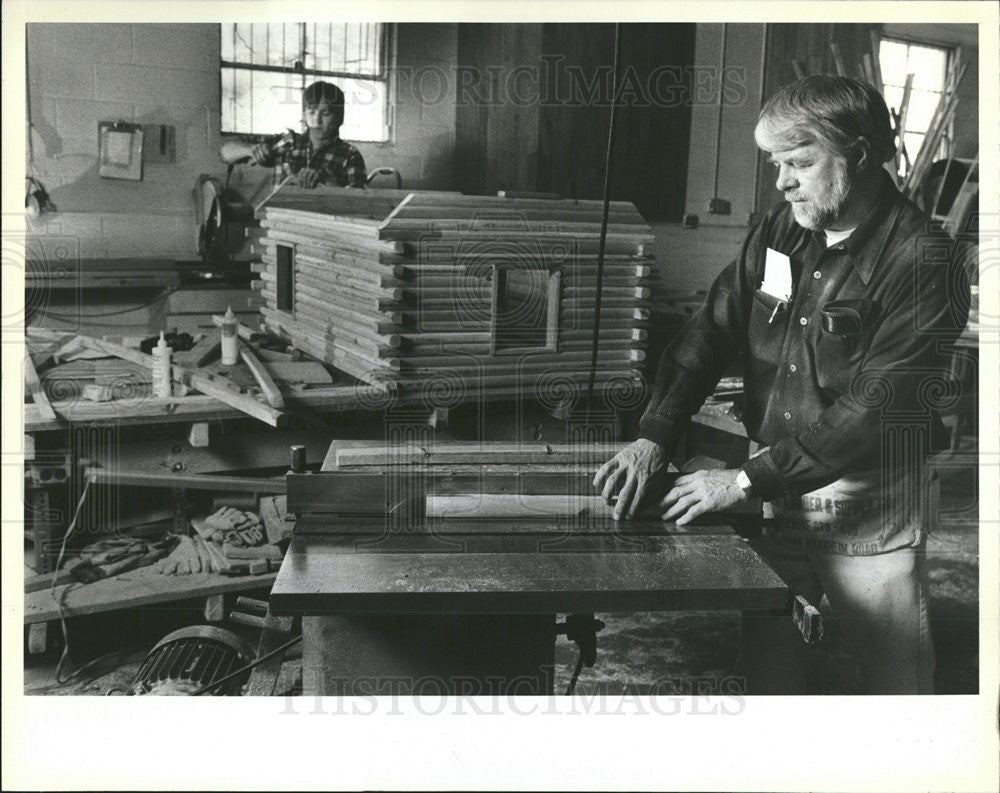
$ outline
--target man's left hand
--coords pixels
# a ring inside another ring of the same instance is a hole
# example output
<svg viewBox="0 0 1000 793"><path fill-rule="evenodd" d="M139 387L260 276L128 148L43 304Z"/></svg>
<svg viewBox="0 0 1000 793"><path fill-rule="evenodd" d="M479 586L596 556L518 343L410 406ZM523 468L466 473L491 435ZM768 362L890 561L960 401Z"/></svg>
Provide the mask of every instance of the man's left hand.
<svg viewBox="0 0 1000 793"><path fill-rule="evenodd" d="M747 500L747 495L736 481L738 469L726 469L724 470L702 470L680 476L675 481L674 486L660 502L661 516L664 521L675 519L677 525L684 525L699 516L708 512L722 510Z"/></svg>

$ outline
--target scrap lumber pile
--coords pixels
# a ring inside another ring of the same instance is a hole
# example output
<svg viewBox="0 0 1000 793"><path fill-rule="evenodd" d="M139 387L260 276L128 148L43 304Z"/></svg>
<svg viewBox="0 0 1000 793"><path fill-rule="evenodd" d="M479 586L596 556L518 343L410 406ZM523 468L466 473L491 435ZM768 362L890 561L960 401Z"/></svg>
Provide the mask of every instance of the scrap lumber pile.
<svg viewBox="0 0 1000 793"><path fill-rule="evenodd" d="M264 322L269 329L310 354L367 383L411 393L477 396L574 394L587 386L591 357L602 202L596 201L470 196L447 193L402 193L398 191L288 191L276 195L260 212L262 228L260 272ZM632 204L614 201L610 206L605 252L596 379L596 388L615 389L637 383L644 362L652 275L652 231Z"/></svg>
<svg viewBox="0 0 1000 793"><path fill-rule="evenodd" d="M111 407L110 418L133 410L143 414L161 408L168 411L183 403L189 392L198 392L242 413L277 427L287 422L286 397L296 400L310 387L321 386L313 392L323 394L334 380L322 362L303 360L300 354L271 349L271 341L239 324L239 363L228 366L219 361L220 332L210 333L183 346L178 345L170 366L171 395L156 397L151 388L155 357L139 348L150 346L136 338L99 338L82 334L66 334L29 330L29 355L25 357L25 396L40 421L54 421L61 417L80 420L98 417L87 411L87 406L105 403Z"/></svg>

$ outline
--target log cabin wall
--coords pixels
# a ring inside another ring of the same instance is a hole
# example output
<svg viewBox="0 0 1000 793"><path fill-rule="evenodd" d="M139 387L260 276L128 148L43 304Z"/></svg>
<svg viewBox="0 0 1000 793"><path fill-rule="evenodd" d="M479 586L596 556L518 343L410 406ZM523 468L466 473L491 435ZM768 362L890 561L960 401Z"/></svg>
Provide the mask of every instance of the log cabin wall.
<svg viewBox="0 0 1000 793"><path fill-rule="evenodd" d="M466 196L441 192L302 190L289 188L262 210L261 273L262 314L268 328L307 351L368 384L400 386L405 394L431 397L443 388L450 395L494 397L532 394L541 399L575 399L587 386L591 356L597 257L603 202L563 201ZM610 204L596 384L597 389L641 395L653 260L647 248L653 240L650 228L633 205L618 201Z"/></svg>

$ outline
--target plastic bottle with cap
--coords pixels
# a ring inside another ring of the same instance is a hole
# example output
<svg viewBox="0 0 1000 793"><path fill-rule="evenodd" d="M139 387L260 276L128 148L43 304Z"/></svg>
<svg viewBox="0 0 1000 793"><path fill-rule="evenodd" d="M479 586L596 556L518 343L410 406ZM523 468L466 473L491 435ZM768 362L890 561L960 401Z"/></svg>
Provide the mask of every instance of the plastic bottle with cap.
<svg viewBox="0 0 1000 793"><path fill-rule="evenodd" d="M153 350L154 362L152 376L153 390L155 397L166 398L172 395L171 381L172 351L165 339L163 331L161 331L157 344Z"/></svg>
<svg viewBox="0 0 1000 793"><path fill-rule="evenodd" d="M223 365L231 366L236 364L239 356L238 345L238 322L231 308L227 307L223 322L221 326L221 360Z"/></svg>

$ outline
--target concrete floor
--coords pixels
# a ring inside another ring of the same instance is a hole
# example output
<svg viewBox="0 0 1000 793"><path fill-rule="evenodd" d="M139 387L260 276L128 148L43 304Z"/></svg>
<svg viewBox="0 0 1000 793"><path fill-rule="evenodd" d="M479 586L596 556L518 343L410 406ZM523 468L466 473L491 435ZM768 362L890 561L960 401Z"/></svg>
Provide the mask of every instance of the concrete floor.
<svg viewBox="0 0 1000 793"><path fill-rule="evenodd" d="M682 692L694 684L716 686L731 675L739 636L738 613L636 613L598 615L607 625L599 636L596 666L583 670L576 691L581 694L606 693ZM941 479L941 517L928 545L931 592L930 615L937 654L936 690L941 694L978 693L979 599L977 468L947 465L958 458L939 456ZM106 614L74 620L70 625L74 660L82 664L111 651L119 651L61 685L55 679L58 648L43 656L25 656L25 693L41 695L104 695L111 689L128 687L146 652L159 638L180 625L201 622L200 603L180 604L164 609ZM818 694L859 694L861 681L834 619L826 621L827 633L814 650L810 665L811 692ZM560 636L556 646L555 690L564 692L577 658L576 646ZM285 662L278 692L295 692L300 676L300 661L294 656ZM967 443L960 453L966 461L976 451ZM255 644L254 632L234 627Z"/></svg>

